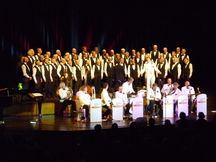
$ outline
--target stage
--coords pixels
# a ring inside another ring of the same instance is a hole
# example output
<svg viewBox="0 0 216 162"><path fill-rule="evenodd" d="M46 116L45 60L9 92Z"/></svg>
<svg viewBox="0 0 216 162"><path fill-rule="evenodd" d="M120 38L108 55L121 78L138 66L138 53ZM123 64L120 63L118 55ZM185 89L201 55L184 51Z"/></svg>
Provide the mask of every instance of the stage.
<svg viewBox="0 0 216 162"><path fill-rule="evenodd" d="M48 114L40 116L22 112L20 111L23 109L27 110L35 108L30 104L34 104L33 101L15 105L19 115L5 115L3 119L4 124L0 124L1 131L1 138L4 142L1 150L4 155L3 160L12 161L16 160L28 161L33 157L35 161L80 161L84 160L89 161L167 161L176 161L176 157L179 157L179 161L185 161L185 157L191 157L190 161L195 160L193 159L204 161L204 159L211 162L214 157L215 150L213 146L216 142L214 133L215 124L211 122L215 113L216 115L215 100L215 92L208 93L208 109L207 116L204 117L209 123L209 127L207 127L200 125L184 129L175 127L175 123L178 118L168 118L172 124L169 128L165 126L165 118L155 118L155 126L151 128L147 122L147 126L134 127L134 125L130 126L133 121L128 120L120 121L105 121L98 123L94 123L78 121L74 121L74 118L66 115L62 117L62 116L52 114ZM102 130L94 130L97 124L102 125ZM112 127L113 122L118 125L118 129ZM197 153L203 156L191 156L191 152L193 154ZM150 117L149 115L143 115L148 121ZM184 147L189 146L189 151ZM11 157L11 149L14 150ZM109 154L105 158L105 152ZM203 144L205 144L205 149L203 149ZM45 102L49 103L52 101L47 101Z"/></svg>
<svg viewBox="0 0 216 162"><path fill-rule="evenodd" d="M31 101L23 102L16 104L4 110L4 114L6 114L3 119L6 131L12 131L16 130L23 131L31 130L38 131L76 131L93 130L96 124L100 124L102 127L102 129L110 129L113 123L117 124L119 128L128 128L134 120L108 121L103 121L98 123L87 121L86 122L82 121L78 121L74 120L75 116L74 114L64 114L64 116L55 115L60 105L57 99L48 99L43 102L42 107L42 116L38 116L37 107L35 101ZM215 101L214 99L216 95L214 92L208 91L207 108L207 116L204 118L208 121L213 121L213 115L216 114ZM170 120L171 124L175 125L175 122L180 118L176 117L172 118L165 118L152 116L155 120L155 125L164 125L166 119ZM148 125L148 121L151 116L144 112L144 117L147 121L147 127ZM197 119L196 115L192 114L189 118Z"/></svg>

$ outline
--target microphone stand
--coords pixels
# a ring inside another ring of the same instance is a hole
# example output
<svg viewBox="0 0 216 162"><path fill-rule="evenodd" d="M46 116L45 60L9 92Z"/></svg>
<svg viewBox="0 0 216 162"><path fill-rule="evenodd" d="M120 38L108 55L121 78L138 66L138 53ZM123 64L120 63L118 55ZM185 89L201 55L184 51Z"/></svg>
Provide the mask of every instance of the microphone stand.
<svg viewBox="0 0 216 162"><path fill-rule="evenodd" d="M165 94L165 101L164 108L165 114L164 112L165 117L164 118L164 123L166 120L166 108L167 98L167 94Z"/></svg>

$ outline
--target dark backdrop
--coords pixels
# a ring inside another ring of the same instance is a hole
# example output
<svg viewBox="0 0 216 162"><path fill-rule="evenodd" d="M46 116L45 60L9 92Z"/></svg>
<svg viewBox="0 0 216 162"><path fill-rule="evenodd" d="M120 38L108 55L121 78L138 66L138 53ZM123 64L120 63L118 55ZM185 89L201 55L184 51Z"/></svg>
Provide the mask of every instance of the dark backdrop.
<svg viewBox="0 0 216 162"><path fill-rule="evenodd" d="M193 86L198 86L202 89L215 89L215 49L214 51L216 31L215 30L216 25L215 3L212 1L205 2L191 1L164 1L144 0L140 1L112 0L72 0L68 1L64 0L59 1L37 0L39 1L29 0L7 0L7 2L1 2L1 9L0 52L1 58L0 65L0 88L5 87L13 87L15 78L14 72L16 63L20 55L26 55L27 49L41 47L44 53L48 50L53 54L58 47L64 53L68 51L71 52L71 48L76 47L79 53L82 45L87 45L89 52L93 47L98 46L100 50L104 48L108 50L113 49L118 53L123 46L130 52L133 48L139 51L141 47L145 47L149 51L151 47L156 43L159 47L160 52L164 46L168 47L170 53L178 46L182 48L186 48L189 55L194 66L194 72L192 82Z"/></svg>

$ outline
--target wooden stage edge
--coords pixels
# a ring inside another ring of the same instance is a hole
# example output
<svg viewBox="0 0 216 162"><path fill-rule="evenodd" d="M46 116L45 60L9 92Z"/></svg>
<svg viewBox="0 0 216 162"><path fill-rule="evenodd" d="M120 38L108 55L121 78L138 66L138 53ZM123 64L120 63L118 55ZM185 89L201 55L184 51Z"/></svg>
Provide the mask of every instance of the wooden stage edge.
<svg viewBox="0 0 216 162"><path fill-rule="evenodd" d="M118 128L129 128L131 123L135 120L112 121L92 122L74 121L73 117L67 115L63 117L55 115L44 115L40 117L41 116L35 115L31 115L33 116L17 116L5 117L3 118L4 124L4 130L7 131L65 131L77 131L94 130L94 127L98 124L102 125L102 129L111 129L113 123L116 123L118 126ZM174 118L154 118L155 120L155 125L157 126L164 125L166 119L170 120L171 124L175 124L176 120L180 118L176 117ZM216 113L211 113L206 116L205 119L210 122L212 121L213 115ZM148 121L150 117L149 115L144 115L144 116L147 120L147 126L149 126ZM143 125L143 123L138 123L138 125ZM194 118L195 120L195 115Z"/></svg>

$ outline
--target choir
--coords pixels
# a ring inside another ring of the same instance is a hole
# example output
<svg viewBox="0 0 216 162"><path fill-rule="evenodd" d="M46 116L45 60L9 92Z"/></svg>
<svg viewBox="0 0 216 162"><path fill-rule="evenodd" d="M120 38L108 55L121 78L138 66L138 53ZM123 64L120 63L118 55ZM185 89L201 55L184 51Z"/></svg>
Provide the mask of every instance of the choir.
<svg viewBox="0 0 216 162"><path fill-rule="evenodd" d="M182 84L186 81L190 81L193 73L193 66L188 55L186 53L186 49L181 50L178 46L176 50L169 53L167 48L165 46L162 52L158 51L158 46L154 44L153 50L148 53L147 54L145 48L141 48L140 52L135 50L136 49L131 50L131 53L127 52L123 47L120 52L115 54L114 50L110 50L109 54L104 48L100 54L96 46L93 51L89 52L85 46L82 47L82 51L78 54L76 49L73 47L71 53L68 52L63 55L58 48L53 56L48 50L44 55L41 48L37 48L37 54L33 49L29 49L26 56L20 57L20 61L17 65L16 73L17 72L18 83L22 82L24 90L32 89L37 90L44 89L46 98L55 97L55 92L60 82L65 82L67 86L73 89L74 95L82 85L86 84L90 86L95 86L96 93L100 94L103 83L108 83L108 90L111 92L117 91L119 87L130 77L134 78L133 88L136 92L137 88L145 86L147 90L151 88L154 83L157 83L160 89L162 88L167 78L171 78L173 82L176 82Z"/></svg>

